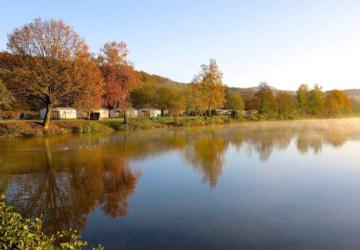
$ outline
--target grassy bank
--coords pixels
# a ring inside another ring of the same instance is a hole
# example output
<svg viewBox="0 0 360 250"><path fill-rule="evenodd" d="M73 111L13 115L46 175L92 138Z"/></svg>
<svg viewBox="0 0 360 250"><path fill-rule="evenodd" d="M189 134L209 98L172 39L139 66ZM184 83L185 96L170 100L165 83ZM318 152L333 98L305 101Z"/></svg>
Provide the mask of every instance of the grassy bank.
<svg viewBox="0 0 360 250"><path fill-rule="evenodd" d="M130 119L128 124L124 126L122 119L107 119L98 121L80 120L53 120L48 130L44 130L40 121L28 121L12 120L0 121L0 137L23 137L46 136L50 136L81 133L109 133L118 131L159 128L184 127L191 127L215 125L219 125L249 121L245 118L237 119L233 119L228 116L213 116L209 117L203 116L199 117L190 116L188 117L179 117L176 121L171 117L145 118L138 118ZM274 119L250 119L253 121L274 121ZM307 118L302 117L295 120L317 119L312 117ZM342 117L346 119L351 117ZM324 118L328 120L332 118Z"/></svg>
<svg viewBox="0 0 360 250"><path fill-rule="evenodd" d="M45 130L43 128L40 121L26 121L14 120L0 121L0 137L23 137L46 136L62 135L74 133L95 133L99 132L104 133L109 133L117 131L158 128L181 127L203 126L212 125L218 125L239 122L242 120L234 120L227 116L213 116L211 117L179 117L175 122L175 119L171 117L143 118L130 119L128 125L122 124L122 119L109 119L97 121L79 120L58 120L52 121L49 129Z"/></svg>

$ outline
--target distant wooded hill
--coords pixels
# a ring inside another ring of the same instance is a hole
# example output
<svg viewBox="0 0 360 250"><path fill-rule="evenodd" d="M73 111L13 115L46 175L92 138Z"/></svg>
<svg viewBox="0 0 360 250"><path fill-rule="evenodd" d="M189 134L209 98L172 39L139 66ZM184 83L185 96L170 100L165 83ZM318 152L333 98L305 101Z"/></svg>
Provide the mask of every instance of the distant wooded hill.
<svg viewBox="0 0 360 250"><path fill-rule="evenodd" d="M236 92L240 92L241 95L246 98L246 97L250 95L250 96L254 93L259 90L259 87L237 88L239 87L230 87L230 91ZM344 91L347 93L350 98L356 99L360 99L360 89L345 89ZM288 90L281 90L271 86L270 87L275 95L278 91L285 91L293 95L297 94L296 93L296 91ZM327 92L326 90L325 95Z"/></svg>
<svg viewBox="0 0 360 250"><path fill-rule="evenodd" d="M176 86L180 88L187 83L177 82L165 77L153 74L150 74L146 72L142 71L138 71L138 77L140 82L144 84L152 84L156 86ZM231 87L229 88L231 92L240 92L241 96L246 99L246 97L251 97L255 92L259 90L258 86L254 87L249 87L245 88L235 87ZM359 99L360 99L360 89L345 89L344 91L348 94L350 98ZM270 86L274 94L275 94L280 91L284 91L279 89L272 86ZM293 95L295 95L297 91L287 90L283 90Z"/></svg>
<svg viewBox="0 0 360 250"><path fill-rule="evenodd" d="M144 71L137 71L138 77L138 81L142 84L148 85L152 85L158 87L165 87L176 86L181 87L184 83L177 82L165 77L153 74L148 73Z"/></svg>

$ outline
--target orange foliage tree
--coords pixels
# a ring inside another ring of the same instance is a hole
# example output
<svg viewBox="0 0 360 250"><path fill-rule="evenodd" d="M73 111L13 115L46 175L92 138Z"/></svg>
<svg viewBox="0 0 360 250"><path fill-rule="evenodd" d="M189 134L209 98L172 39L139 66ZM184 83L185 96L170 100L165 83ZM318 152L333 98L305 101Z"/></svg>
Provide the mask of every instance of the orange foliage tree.
<svg viewBox="0 0 360 250"><path fill-rule="evenodd" d="M135 71L132 65L128 61L127 57L128 53L127 45L123 42L107 42L101 50L102 53L99 57L101 67L105 81L105 103L108 108L119 109L124 110L124 123L127 124L127 114L126 110L129 105L129 92L134 86L137 81L137 76Z"/></svg>
<svg viewBox="0 0 360 250"><path fill-rule="evenodd" d="M89 96L83 93L89 92L96 93L92 88L93 84L88 84L87 80L92 79L93 73L97 74L95 69L94 71L86 70L79 73L79 69L83 70L85 67L78 67L81 65L87 64L91 62L87 47L83 39L69 26L62 21L52 19L44 21L37 17L34 21L14 30L9 36L8 47L11 52L21 58L20 66L12 71L13 84L16 85L16 89L28 98L35 100L46 107L46 114L43 123L44 128L48 128L51 115L51 109L56 106L63 105L70 105L75 102L80 103Z"/></svg>
<svg viewBox="0 0 360 250"><path fill-rule="evenodd" d="M326 97L325 104L327 110L330 115L334 115L335 116L341 114L350 114L352 111L352 104L350 99L346 92L338 90L333 90L328 93Z"/></svg>
<svg viewBox="0 0 360 250"><path fill-rule="evenodd" d="M80 84L76 85L78 86L77 93L81 93L81 99L76 95L74 96L73 101L74 106L81 110L86 111L89 115L91 110L101 108L104 102L103 98L104 94L104 81L102 73L95 60L86 49L80 52L77 56L74 61L74 79Z"/></svg>

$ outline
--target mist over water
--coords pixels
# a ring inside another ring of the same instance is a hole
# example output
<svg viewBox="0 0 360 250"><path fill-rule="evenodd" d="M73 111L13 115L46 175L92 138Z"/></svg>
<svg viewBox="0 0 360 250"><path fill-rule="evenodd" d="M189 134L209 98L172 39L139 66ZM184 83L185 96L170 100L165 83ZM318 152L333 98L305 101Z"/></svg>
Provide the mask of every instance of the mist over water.
<svg viewBox="0 0 360 250"><path fill-rule="evenodd" d="M302 249L360 249L360 153L360 119L344 119L312 120L277 122L260 122L220 127L139 131L117 134L5 140L0 141L0 191L6 194L8 202L24 215L33 217L42 215L46 229L51 232L70 227L80 230L82 237L92 245L102 243L108 249Z"/></svg>

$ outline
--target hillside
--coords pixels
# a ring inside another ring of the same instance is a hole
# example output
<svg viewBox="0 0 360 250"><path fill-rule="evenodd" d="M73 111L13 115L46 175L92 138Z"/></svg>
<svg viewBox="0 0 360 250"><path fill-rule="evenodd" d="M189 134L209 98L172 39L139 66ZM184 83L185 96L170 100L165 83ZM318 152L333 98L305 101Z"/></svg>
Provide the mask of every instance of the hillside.
<svg viewBox="0 0 360 250"><path fill-rule="evenodd" d="M150 74L146 72L142 71L137 71L138 75L139 81L142 84L156 86L176 86L180 88L187 83L178 82L165 77L153 74ZM240 93L246 100L247 98L248 97L252 97L252 96L255 92L259 90L259 86L254 86L256 87L249 87L245 88L237 87L229 87L230 91L235 92L240 92ZM360 89L345 89L344 91L348 94L350 98L359 99L360 99ZM287 90L282 90L272 86L270 86L270 87L274 93L275 94L280 91L285 91L295 96L296 92L297 91Z"/></svg>
<svg viewBox="0 0 360 250"><path fill-rule="evenodd" d="M144 71L137 71L138 79L140 84L158 86L162 86L166 87L167 86L176 86L181 87L181 85L186 84L174 81L166 77L161 76L153 74L148 73Z"/></svg>

